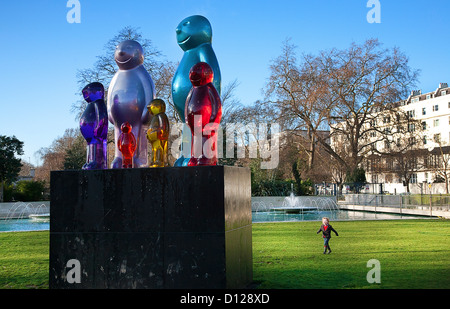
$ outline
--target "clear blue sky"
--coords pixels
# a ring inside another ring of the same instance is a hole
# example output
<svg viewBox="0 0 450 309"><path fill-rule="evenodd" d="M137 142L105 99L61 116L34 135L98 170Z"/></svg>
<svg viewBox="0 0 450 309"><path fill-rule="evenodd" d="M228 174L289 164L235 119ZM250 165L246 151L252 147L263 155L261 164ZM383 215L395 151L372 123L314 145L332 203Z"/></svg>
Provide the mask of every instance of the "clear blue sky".
<svg viewBox="0 0 450 309"><path fill-rule="evenodd" d="M0 13L0 54L1 64L0 87L1 94L0 109L0 135L14 135L24 142L24 160L30 160L32 164L40 164L34 153L42 147L47 147L68 128L78 128L78 122L70 111L72 103L77 99L76 69L92 68L97 56L103 54L104 44L125 26L137 27L168 59L175 62L181 60L182 52L176 42L174 29L182 19L190 15L201 14L209 19L213 28L213 47L218 58L222 74L222 86L235 79L241 83L235 94L243 104L250 104L262 98L261 90L269 76L269 62L280 54L282 42L289 36L298 47L298 53L316 53L321 50L332 48L346 48L353 42L361 43L370 38L377 38L387 47L398 47L410 58L410 67L421 70L418 88L425 92L435 90L440 82L450 82L450 71L448 29L448 13L450 9L450 0L419 1L381 0L381 24L369 24L365 18L370 9L366 7L367 0L208 0L173 0L169 1L135 0L124 1L108 0L81 0L81 23L69 24L66 19L67 11L67 0L15 0L2 3Z"/></svg>

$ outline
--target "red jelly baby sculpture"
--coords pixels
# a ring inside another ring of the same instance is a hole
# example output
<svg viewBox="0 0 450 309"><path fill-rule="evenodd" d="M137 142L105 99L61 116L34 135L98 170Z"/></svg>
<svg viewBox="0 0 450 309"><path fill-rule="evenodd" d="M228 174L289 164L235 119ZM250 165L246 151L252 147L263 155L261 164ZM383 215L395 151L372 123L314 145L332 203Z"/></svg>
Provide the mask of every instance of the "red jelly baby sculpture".
<svg viewBox="0 0 450 309"><path fill-rule="evenodd" d="M191 69L189 74L189 78L193 86L187 97L185 107L185 121L190 127L192 136L191 145L191 157L187 166L212 165L217 165L217 134L222 114L222 106L220 97L216 89L212 83L214 75L211 67L206 62L201 62L194 65Z"/></svg>
<svg viewBox="0 0 450 309"><path fill-rule="evenodd" d="M132 127L127 121L121 125L121 133L119 137L117 145L119 150L122 154L123 158L122 167L125 168L132 168L133 164L133 156L137 146L135 136L131 131Z"/></svg>

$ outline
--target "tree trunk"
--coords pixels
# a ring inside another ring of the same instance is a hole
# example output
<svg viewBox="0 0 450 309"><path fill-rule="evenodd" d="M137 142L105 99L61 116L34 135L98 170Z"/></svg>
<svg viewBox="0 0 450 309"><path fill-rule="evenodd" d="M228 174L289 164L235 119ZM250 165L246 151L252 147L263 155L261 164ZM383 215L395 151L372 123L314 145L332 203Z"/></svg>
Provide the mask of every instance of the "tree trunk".
<svg viewBox="0 0 450 309"><path fill-rule="evenodd" d="M315 157L315 137L312 133L310 136L310 154L308 164L308 170L311 170L313 168Z"/></svg>
<svg viewBox="0 0 450 309"><path fill-rule="evenodd" d="M445 180L446 194L449 194L449 181L448 177L449 178L447 174L446 175Z"/></svg>

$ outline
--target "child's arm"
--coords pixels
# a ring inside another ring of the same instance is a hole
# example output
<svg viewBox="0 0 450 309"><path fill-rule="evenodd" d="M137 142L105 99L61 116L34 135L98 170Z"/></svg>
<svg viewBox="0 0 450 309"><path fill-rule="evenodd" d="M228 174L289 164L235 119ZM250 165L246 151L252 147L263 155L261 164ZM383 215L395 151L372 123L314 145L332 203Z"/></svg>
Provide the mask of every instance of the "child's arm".
<svg viewBox="0 0 450 309"><path fill-rule="evenodd" d="M331 227L331 230L337 235L335 236L339 236L337 232L334 228Z"/></svg>
<svg viewBox="0 0 450 309"><path fill-rule="evenodd" d="M322 228L322 225L317 232L316 234L319 234L321 232Z"/></svg>

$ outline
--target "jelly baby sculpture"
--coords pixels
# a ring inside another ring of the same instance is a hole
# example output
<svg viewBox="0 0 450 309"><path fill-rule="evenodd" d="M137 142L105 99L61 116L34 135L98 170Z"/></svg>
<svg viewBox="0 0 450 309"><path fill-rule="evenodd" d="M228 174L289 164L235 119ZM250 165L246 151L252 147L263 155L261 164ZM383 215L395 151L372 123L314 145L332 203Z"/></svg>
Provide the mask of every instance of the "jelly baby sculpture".
<svg viewBox="0 0 450 309"><path fill-rule="evenodd" d="M133 168L133 157L137 147L135 136L132 132L132 126L128 122L124 122L121 127L121 133L117 142L118 148L122 155L122 168Z"/></svg>
<svg viewBox="0 0 450 309"><path fill-rule="evenodd" d="M219 65L214 51L212 47L212 28L208 19L203 16L197 15L193 15L182 20L176 28L176 36L178 44L184 52L183 56L175 73L172 82L172 96L176 110L181 120L185 121L185 105L187 96L191 89L192 85L189 79L189 74L191 67L200 62L205 62L210 65L214 73L214 77L212 82L220 96L221 88L221 75ZM184 123L181 140L181 155L174 164L174 166L186 166L189 160L191 141L191 133Z"/></svg>
<svg viewBox="0 0 450 309"><path fill-rule="evenodd" d="M117 45L114 56L119 69L115 74L109 85L107 102L109 120L114 126L115 141L117 141L121 131L121 125L127 121L131 126L133 134L137 141L137 147L133 159L133 167L148 167L148 161L147 140L145 137L151 119L146 107L154 98L155 90L153 80L143 65L144 59L144 54L142 46L138 42L131 40L126 40ZM121 168L123 164L121 154L116 144L115 157L111 164L111 168Z"/></svg>
<svg viewBox="0 0 450 309"><path fill-rule="evenodd" d="M220 97L217 91L212 83L214 74L212 69L207 63L201 62L192 67L190 71L189 77L193 87L189 93L186 101L185 116L185 120L192 131L191 156L187 166L208 165L217 165L217 134L222 114L222 107Z"/></svg>
<svg viewBox="0 0 450 309"><path fill-rule="evenodd" d="M163 167L168 165L168 149L169 127L169 121L167 116L165 113L166 107L165 102L161 99L155 99L147 106L148 112L152 115L152 119L149 128L147 132L147 138L152 148L152 162L148 165L151 167Z"/></svg>
<svg viewBox="0 0 450 309"><path fill-rule="evenodd" d="M98 169L107 169L107 143L108 121L107 108L104 99L104 88L102 84L98 82L94 82L89 84L83 88L82 92L84 99L88 102L87 106L80 119L80 130L87 143L87 151L86 162L81 169L87 170Z"/></svg>

